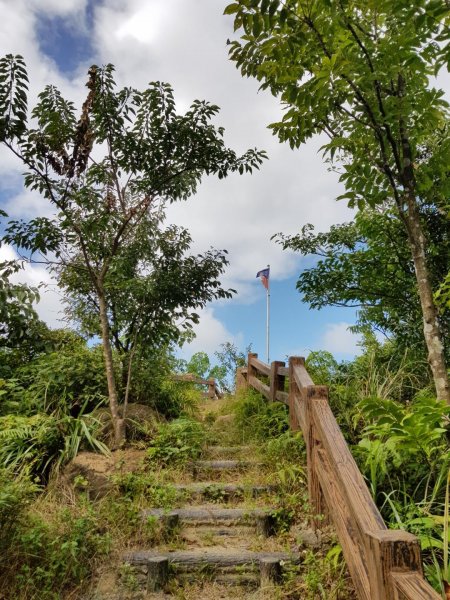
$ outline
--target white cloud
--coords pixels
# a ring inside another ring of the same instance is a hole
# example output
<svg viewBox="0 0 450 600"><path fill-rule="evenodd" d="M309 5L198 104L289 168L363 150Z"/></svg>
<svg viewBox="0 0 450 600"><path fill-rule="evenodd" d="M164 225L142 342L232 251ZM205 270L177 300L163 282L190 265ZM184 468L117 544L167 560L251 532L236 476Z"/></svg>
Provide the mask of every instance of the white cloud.
<svg viewBox="0 0 450 600"><path fill-rule="evenodd" d="M213 356L214 352L219 349L219 345L228 341L234 343L239 347L242 345L243 339L241 334L234 335L228 331L221 321L217 319L212 308L207 308L200 312L200 321L199 325L195 327L196 338L189 344L185 344L179 352L180 356L184 358L189 358L195 353L201 351Z"/></svg>
<svg viewBox="0 0 450 600"><path fill-rule="evenodd" d="M340 322L338 323L328 324L320 344L319 345L320 349L329 351L334 354L353 356L359 353L359 349L358 344L361 340L361 336L350 331L351 324L346 322Z"/></svg>
<svg viewBox="0 0 450 600"><path fill-rule="evenodd" d="M33 306L41 319L46 322L49 326L54 328L62 326L62 300L61 293L57 287L54 280L44 266L24 263L24 268L10 277L11 282L16 283L24 283L32 287L44 286L39 290L40 296L40 301ZM11 261L19 258L17 254L11 246L5 245L0 247L0 261Z"/></svg>
<svg viewBox="0 0 450 600"><path fill-rule="evenodd" d="M66 16L84 12L88 0L31 0L30 4L33 10L53 15L62 16Z"/></svg>

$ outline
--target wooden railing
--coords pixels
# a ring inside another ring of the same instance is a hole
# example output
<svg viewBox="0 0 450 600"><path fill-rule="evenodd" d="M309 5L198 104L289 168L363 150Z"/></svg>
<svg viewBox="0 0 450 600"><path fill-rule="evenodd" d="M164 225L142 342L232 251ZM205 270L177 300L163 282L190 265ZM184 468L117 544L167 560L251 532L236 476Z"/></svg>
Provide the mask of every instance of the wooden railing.
<svg viewBox="0 0 450 600"><path fill-rule="evenodd" d="M211 399L215 399L216 398L220 399L223 395L221 391L220 391L214 378L204 379L196 376L192 374L186 373L188 374L182 374L172 375L172 378L177 381L187 382L208 387L207 391L203 393L204 397Z"/></svg>
<svg viewBox="0 0 450 600"><path fill-rule="evenodd" d="M248 366L237 370L236 389L250 386L260 392L270 401L281 401L289 406L290 426L292 430L301 429L306 443L308 491L313 514L333 523L358 597L363 600L438 600L442 597L426 582L423 576L420 542L413 534L400 530L388 530L371 496L328 403L328 387L315 385L306 369L304 358L290 357L288 369L283 361L272 362L270 366L259 360L256 354L248 354ZM313 519L313 527L320 521Z"/></svg>

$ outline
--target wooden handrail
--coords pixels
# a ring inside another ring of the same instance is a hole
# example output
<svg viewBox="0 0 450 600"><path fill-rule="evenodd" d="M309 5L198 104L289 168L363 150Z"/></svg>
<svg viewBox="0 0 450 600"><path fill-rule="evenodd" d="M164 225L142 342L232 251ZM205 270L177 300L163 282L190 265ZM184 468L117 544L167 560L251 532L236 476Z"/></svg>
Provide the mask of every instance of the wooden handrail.
<svg viewBox="0 0 450 600"><path fill-rule="evenodd" d="M212 399L217 398L219 399L223 397L223 393L220 391L214 378L204 379L195 375L188 373L184 374L173 374L172 379L182 382L194 383L198 385L203 385L208 386L208 391L204 393L204 396Z"/></svg>
<svg viewBox="0 0 450 600"><path fill-rule="evenodd" d="M312 525L316 526L324 520L333 521L359 600L439 600L440 596L423 577L419 540L415 536L400 530L388 530L375 504L328 403L328 387L315 385L306 368L304 357L290 357L288 369L283 362L275 361L268 365L259 360L257 354L250 353L247 366L237 370L236 381L236 390L251 386L271 401L277 401L288 404L290 428L294 430L301 429L305 440L307 455L307 469L309 501L313 511ZM287 377L289 391L285 391ZM315 515L322 515L321 520L316 519Z"/></svg>

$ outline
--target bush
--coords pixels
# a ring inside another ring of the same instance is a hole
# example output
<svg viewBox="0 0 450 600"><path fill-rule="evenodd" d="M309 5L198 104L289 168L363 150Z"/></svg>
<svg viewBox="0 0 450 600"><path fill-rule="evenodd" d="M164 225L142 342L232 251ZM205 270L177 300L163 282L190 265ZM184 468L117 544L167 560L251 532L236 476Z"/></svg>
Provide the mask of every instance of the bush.
<svg viewBox="0 0 450 600"><path fill-rule="evenodd" d="M206 441L206 433L202 425L197 421L192 420L188 418L179 418L167 424L162 424L159 429L159 433L151 443L148 453L149 459L165 465L173 464L181 464L197 458L201 453Z"/></svg>
<svg viewBox="0 0 450 600"><path fill-rule="evenodd" d="M109 552L110 544L109 535L101 532L96 517L89 506L78 510L65 508L57 510L49 520L44 520L39 515L29 514L16 529L3 556L5 561L4 568L0 570L0 582L2 589L7 589L11 598L29 600L59 600L65 591L85 581L92 573L99 557Z"/></svg>
<svg viewBox="0 0 450 600"><path fill-rule="evenodd" d="M24 513L30 502L31 498L35 495L39 488L36 484L31 482L29 478L25 476L19 478L15 477L11 471L6 469L0 468L0 572L2 572L2 561L6 560L6 554L12 539L14 538L18 527L22 521Z"/></svg>
<svg viewBox="0 0 450 600"><path fill-rule="evenodd" d="M52 468L57 468L75 457L83 445L100 452L107 453L109 449L96 438L96 432L100 423L90 415L83 415L78 418L74 418L69 416L58 418L54 415L39 414L29 417L14 415L8 415L0 418L0 466L10 468L16 473L26 473L46 481Z"/></svg>
<svg viewBox="0 0 450 600"><path fill-rule="evenodd" d="M286 406L278 402L270 403L255 391L249 389L240 397L235 406L235 420L236 426L242 437L247 440L264 441L272 437L277 437L289 429L288 410Z"/></svg>

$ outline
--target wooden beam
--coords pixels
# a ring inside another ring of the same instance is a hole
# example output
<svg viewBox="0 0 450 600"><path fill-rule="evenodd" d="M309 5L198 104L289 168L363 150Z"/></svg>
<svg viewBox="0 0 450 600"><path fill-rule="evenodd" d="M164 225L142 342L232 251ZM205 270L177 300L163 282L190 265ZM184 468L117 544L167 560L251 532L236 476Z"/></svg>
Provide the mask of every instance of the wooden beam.
<svg viewBox="0 0 450 600"><path fill-rule="evenodd" d="M249 385L255 389L263 395L268 399L270 399L270 388L256 377L252 375L248 379Z"/></svg>
<svg viewBox="0 0 450 600"><path fill-rule="evenodd" d="M238 393L242 390L244 390L248 388L247 377L247 368L245 367L239 367L236 371L235 387L236 393Z"/></svg>
<svg viewBox="0 0 450 600"><path fill-rule="evenodd" d="M383 530L366 532L366 555L372 598L374 600L395 600L396 591L391 576L392 571L407 571L414 572L422 578L422 564L419 540L413 535L403 530ZM422 597L416 595L417 599Z"/></svg>
<svg viewBox="0 0 450 600"><path fill-rule="evenodd" d="M304 363L304 359L300 357L290 357L289 360L289 419L290 429L293 431L298 431L301 425L297 413L298 406L297 405L300 392L298 384L294 376L294 371L299 365Z"/></svg>
<svg viewBox="0 0 450 600"><path fill-rule="evenodd" d="M338 485L332 468L323 449L317 449L316 454L316 463L318 467L319 482L327 503L331 508L330 515L336 529L341 547L359 600L373 600L371 592L362 543L360 537L355 530L354 520Z"/></svg>
<svg viewBox="0 0 450 600"><path fill-rule="evenodd" d="M441 595L437 593L419 573L409 572L392 572L391 577L394 589L394 600L442 600Z"/></svg>
<svg viewBox="0 0 450 600"><path fill-rule="evenodd" d="M257 353L248 353L247 366L247 381L249 385L250 383L250 377L255 377L257 376L257 372L253 365L253 361L257 359L258 355Z"/></svg>
<svg viewBox="0 0 450 600"><path fill-rule="evenodd" d="M314 404L319 401L324 401L328 403L328 388L324 386L312 386L305 387L302 397L304 412L302 419L303 434L306 446L307 458L307 467L308 489L310 507L313 514L311 521L312 528L319 528L322 523L316 517L316 515L322 515L326 518L328 514L327 506L322 492L318 476L319 465L316 462L316 450L320 444L320 439L314 418Z"/></svg>
<svg viewBox="0 0 450 600"><path fill-rule="evenodd" d="M258 373L263 374L261 375L269 376L270 374L270 366L260 360L256 358L253 358L251 362L252 362L252 367L258 371Z"/></svg>
<svg viewBox="0 0 450 600"><path fill-rule="evenodd" d="M306 388L309 386L314 385L314 383L306 369L305 364L305 359L299 356L299 362L296 363L293 373L294 377L299 389Z"/></svg>
<svg viewBox="0 0 450 600"><path fill-rule="evenodd" d="M358 468L326 399L317 399L312 404L313 417L318 437L332 469L334 479L340 487L341 494L348 506L359 532L361 539L364 539L365 532L387 529L385 524L370 494L364 479Z"/></svg>
<svg viewBox="0 0 450 600"><path fill-rule="evenodd" d="M276 394L276 400L287 405L289 405L289 395L287 392L281 391L277 391Z"/></svg>
<svg viewBox="0 0 450 600"><path fill-rule="evenodd" d="M281 361L272 361L270 368L270 376L269 380L270 384L270 400L274 403L277 399L277 392L283 392L284 390L285 377L279 374L279 368L284 367L285 363Z"/></svg>

